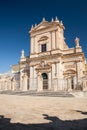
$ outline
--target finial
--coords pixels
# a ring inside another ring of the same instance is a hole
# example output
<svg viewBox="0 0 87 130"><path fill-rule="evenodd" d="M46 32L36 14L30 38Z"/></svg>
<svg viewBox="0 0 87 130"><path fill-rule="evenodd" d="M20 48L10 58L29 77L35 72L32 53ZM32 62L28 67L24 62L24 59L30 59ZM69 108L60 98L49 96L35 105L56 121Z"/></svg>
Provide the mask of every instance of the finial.
<svg viewBox="0 0 87 130"><path fill-rule="evenodd" d="M36 22L35 24L35 28L37 26Z"/></svg>
<svg viewBox="0 0 87 130"><path fill-rule="evenodd" d="M56 15L55 21L58 22L59 22L58 17Z"/></svg>
<svg viewBox="0 0 87 130"><path fill-rule="evenodd" d="M32 24L31 29L33 29L34 28Z"/></svg>
<svg viewBox="0 0 87 130"><path fill-rule="evenodd" d="M54 22L54 21L53 17L51 21Z"/></svg>
<svg viewBox="0 0 87 130"><path fill-rule="evenodd" d="M76 47L80 46L79 45L79 43L80 39L77 37L76 36L75 41Z"/></svg>
<svg viewBox="0 0 87 130"><path fill-rule="evenodd" d="M60 21L61 25L63 25L63 23L64 22Z"/></svg>
<svg viewBox="0 0 87 130"><path fill-rule="evenodd" d="M43 22L46 21L44 17L43 18L42 22L43 20Z"/></svg>

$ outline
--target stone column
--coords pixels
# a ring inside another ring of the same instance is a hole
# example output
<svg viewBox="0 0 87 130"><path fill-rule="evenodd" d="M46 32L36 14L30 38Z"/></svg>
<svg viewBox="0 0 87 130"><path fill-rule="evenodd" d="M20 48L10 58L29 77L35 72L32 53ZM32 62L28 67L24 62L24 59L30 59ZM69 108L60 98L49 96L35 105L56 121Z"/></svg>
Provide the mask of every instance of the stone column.
<svg viewBox="0 0 87 130"><path fill-rule="evenodd" d="M63 88L63 80L62 71L61 62L57 63L57 71L58 83L58 90L62 90Z"/></svg>
<svg viewBox="0 0 87 130"><path fill-rule="evenodd" d="M52 79L55 78L55 64L52 64Z"/></svg>
<svg viewBox="0 0 87 130"><path fill-rule="evenodd" d="M4 86L5 84L5 90L7 90L7 82L6 80Z"/></svg>
<svg viewBox="0 0 87 130"><path fill-rule="evenodd" d="M7 78L7 90L9 90L9 80Z"/></svg>
<svg viewBox="0 0 87 130"><path fill-rule="evenodd" d="M55 49L55 31L53 31L52 34L52 49Z"/></svg>
<svg viewBox="0 0 87 130"><path fill-rule="evenodd" d="M58 81L56 77L54 80L54 91L57 91L58 89Z"/></svg>
<svg viewBox="0 0 87 130"><path fill-rule="evenodd" d="M80 80L83 76L83 65L81 61L77 63L79 64L77 65L78 67L78 77Z"/></svg>
<svg viewBox="0 0 87 130"><path fill-rule="evenodd" d="M42 91L43 89L43 80L40 73L39 75L38 73L38 87L37 91Z"/></svg>
<svg viewBox="0 0 87 130"><path fill-rule="evenodd" d="M59 64L61 63L56 63L57 67L57 77L59 77L59 72L60 68Z"/></svg>
<svg viewBox="0 0 87 130"><path fill-rule="evenodd" d="M28 77L25 73L24 77L23 86L23 91L27 91L27 87L28 83L27 82Z"/></svg>
<svg viewBox="0 0 87 130"><path fill-rule="evenodd" d="M37 87L37 76L36 71L36 67L34 65L34 88L36 91Z"/></svg>
<svg viewBox="0 0 87 130"><path fill-rule="evenodd" d="M34 84L34 70L33 66L30 66L30 86L29 90L33 90Z"/></svg>
<svg viewBox="0 0 87 130"><path fill-rule="evenodd" d="M50 32L50 45L52 51L52 32Z"/></svg>
<svg viewBox="0 0 87 130"><path fill-rule="evenodd" d="M52 64L52 88L54 91L55 87L55 77L56 79L55 74L55 64L56 63Z"/></svg>
<svg viewBox="0 0 87 130"><path fill-rule="evenodd" d="M21 92L23 88L23 74L21 70L20 72L20 88ZM13 82L13 81L12 80L12 82Z"/></svg>
<svg viewBox="0 0 87 130"><path fill-rule="evenodd" d="M12 86L12 90L15 90L15 79L13 77Z"/></svg>
<svg viewBox="0 0 87 130"><path fill-rule="evenodd" d="M47 47L47 51L50 51L52 47L51 48L52 44L51 46L52 42L51 32L50 31L49 40L47 40L47 45L46 43Z"/></svg>
<svg viewBox="0 0 87 130"><path fill-rule="evenodd" d="M55 70L54 77L55 75L54 84L54 91L57 91L58 89L58 83L57 70L57 63L55 63Z"/></svg>
<svg viewBox="0 0 87 130"><path fill-rule="evenodd" d="M9 90L11 90L11 79L9 79Z"/></svg>
<svg viewBox="0 0 87 130"><path fill-rule="evenodd" d="M59 49L59 44L60 44L58 40L58 31L56 31L56 49Z"/></svg>
<svg viewBox="0 0 87 130"><path fill-rule="evenodd" d="M76 72L77 84L78 84L80 77L80 67L79 62L76 62L76 70L77 74Z"/></svg>
<svg viewBox="0 0 87 130"><path fill-rule="evenodd" d="M48 77L48 89L51 90L51 84L52 86L51 82L52 82L51 72L49 72Z"/></svg>
<svg viewBox="0 0 87 130"><path fill-rule="evenodd" d="M34 45L35 49L35 53L38 53L38 46L37 37L35 37L35 44Z"/></svg>

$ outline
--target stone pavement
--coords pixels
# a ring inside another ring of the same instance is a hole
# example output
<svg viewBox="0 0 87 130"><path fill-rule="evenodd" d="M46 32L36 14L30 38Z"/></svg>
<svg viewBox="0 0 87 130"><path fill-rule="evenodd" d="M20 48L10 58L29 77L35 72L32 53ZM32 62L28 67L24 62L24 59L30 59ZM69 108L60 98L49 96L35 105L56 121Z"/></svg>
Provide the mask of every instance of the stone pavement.
<svg viewBox="0 0 87 130"><path fill-rule="evenodd" d="M6 95L2 94L4 95L0 95L0 130L87 130L87 97L65 97L67 98L61 97L55 97L31 96L26 96L10 95Z"/></svg>

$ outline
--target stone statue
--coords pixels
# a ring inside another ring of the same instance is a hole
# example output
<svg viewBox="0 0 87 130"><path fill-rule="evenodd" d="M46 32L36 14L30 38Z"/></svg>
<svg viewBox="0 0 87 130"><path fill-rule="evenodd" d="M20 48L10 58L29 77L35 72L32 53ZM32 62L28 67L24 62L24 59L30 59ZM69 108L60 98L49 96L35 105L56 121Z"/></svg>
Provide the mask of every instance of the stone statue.
<svg viewBox="0 0 87 130"><path fill-rule="evenodd" d="M41 64L42 67L46 66L45 65L44 61L42 61Z"/></svg>
<svg viewBox="0 0 87 130"><path fill-rule="evenodd" d="M26 57L24 55L24 50L22 50L21 54L21 58L22 58Z"/></svg>
<svg viewBox="0 0 87 130"><path fill-rule="evenodd" d="M80 46L79 45L79 41L80 41L78 37L76 37L75 40L76 47Z"/></svg>

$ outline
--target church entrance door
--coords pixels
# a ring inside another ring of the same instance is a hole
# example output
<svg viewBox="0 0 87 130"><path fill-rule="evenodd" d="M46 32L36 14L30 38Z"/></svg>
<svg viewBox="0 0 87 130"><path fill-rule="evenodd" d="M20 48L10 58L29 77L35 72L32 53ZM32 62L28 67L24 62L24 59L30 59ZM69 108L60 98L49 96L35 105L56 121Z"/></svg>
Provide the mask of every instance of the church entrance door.
<svg viewBox="0 0 87 130"><path fill-rule="evenodd" d="M42 74L43 82L43 90L47 90L48 88L48 75L45 73Z"/></svg>

